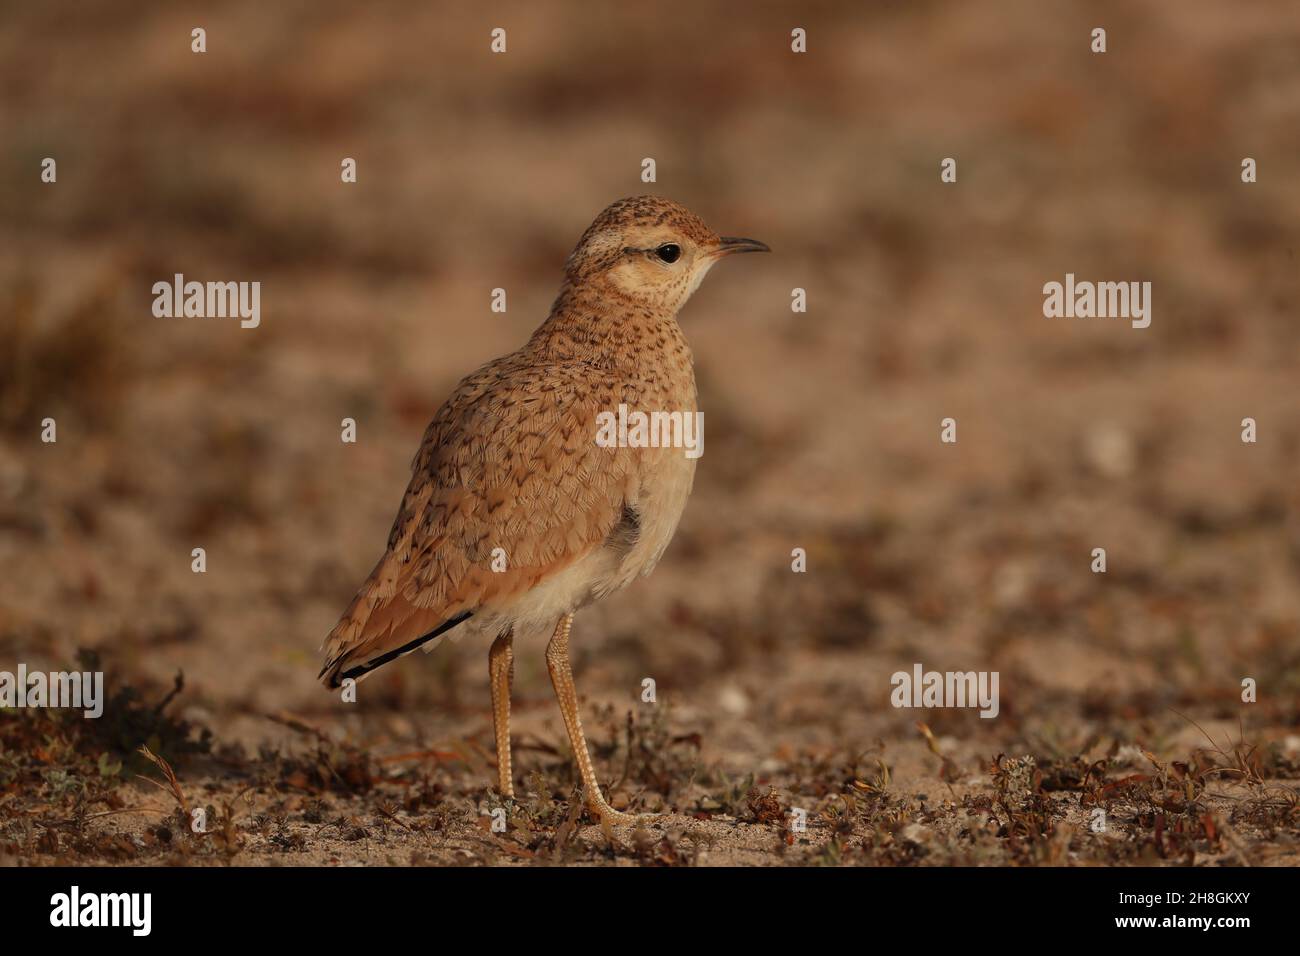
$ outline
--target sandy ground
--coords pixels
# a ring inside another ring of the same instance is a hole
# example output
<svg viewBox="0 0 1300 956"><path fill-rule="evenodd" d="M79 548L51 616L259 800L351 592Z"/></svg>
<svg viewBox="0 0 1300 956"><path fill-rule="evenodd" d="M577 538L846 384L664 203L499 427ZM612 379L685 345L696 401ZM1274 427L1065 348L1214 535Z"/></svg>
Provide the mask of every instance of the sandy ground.
<svg viewBox="0 0 1300 956"><path fill-rule="evenodd" d="M1291 4L1043 5L1025 0L987 11L956 2L752 7L498 4L482 14L381 4L144 5L129 19L107 4L7 8L0 52L0 669L71 667L81 648L97 654L115 700L99 722L29 711L0 714L0 861L11 863L458 864L1294 864L1300 861L1300 422L1297 233L1300 172L1300 18ZM498 833L485 647L452 642L378 672L351 706L315 684L318 645L381 551L424 424L461 375L524 341L554 297L564 256L595 213L614 198L647 190L686 202L721 232L764 238L776 252L718 267L683 313L706 414L706 449L678 536L654 576L577 617L574 666L599 770L617 804L665 814L638 829L603 833L582 811L539 645L518 647L515 724L517 802ZM262 324L153 318L150 287L174 275L262 282ZM1153 282L1153 324L1043 318L1042 285L1065 277ZM1000 673L1000 714L890 706L891 674L924 667ZM1109 28L1109 53L1088 52L1094 20ZM508 28L508 53L488 52L489 29ZM58 157L57 185L38 182L42 157ZM208 29L209 53L189 52L195 23ZM338 182L343 156L358 159L358 183ZM808 29L809 53L789 52L794 25ZM939 182L940 159L958 159L958 183ZM1259 183L1240 182L1243 156L1258 160ZM357 419L358 443L338 440L343 417ZM639 182L644 156L657 159L658 183ZM58 420L57 444L39 441L44 416ZM488 310L494 287L508 289L508 312ZM957 419L957 443L939 442L944 417ZM794 287L807 289L808 313L790 311ZM183 825L194 808L204 808L206 833ZM1258 443L1240 441L1245 417L1258 422ZM207 573L191 573L194 547L206 549ZM1107 573L1089 570L1096 547L1107 549ZM1256 702L1241 702L1243 678L1259 682ZM806 549L807 572L791 572L792 549Z"/></svg>

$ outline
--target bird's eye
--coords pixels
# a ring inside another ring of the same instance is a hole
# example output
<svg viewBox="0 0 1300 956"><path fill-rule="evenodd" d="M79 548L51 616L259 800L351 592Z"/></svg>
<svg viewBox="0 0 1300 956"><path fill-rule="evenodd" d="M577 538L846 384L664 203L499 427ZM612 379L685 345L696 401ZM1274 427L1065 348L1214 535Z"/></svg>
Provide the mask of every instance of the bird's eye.
<svg viewBox="0 0 1300 956"><path fill-rule="evenodd" d="M659 246L655 251L658 257L664 262L671 263L677 261L681 254L681 250L679 245L671 243L666 243Z"/></svg>

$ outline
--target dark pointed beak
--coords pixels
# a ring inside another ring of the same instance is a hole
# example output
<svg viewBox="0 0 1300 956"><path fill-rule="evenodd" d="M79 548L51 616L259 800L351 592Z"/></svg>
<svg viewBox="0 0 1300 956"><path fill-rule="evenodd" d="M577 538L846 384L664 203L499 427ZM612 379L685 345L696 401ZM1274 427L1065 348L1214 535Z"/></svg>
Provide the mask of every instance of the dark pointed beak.
<svg viewBox="0 0 1300 956"><path fill-rule="evenodd" d="M721 237L713 256L720 258L735 253L758 252L771 252L770 248L764 243L755 239L732 237Z"/></svg>

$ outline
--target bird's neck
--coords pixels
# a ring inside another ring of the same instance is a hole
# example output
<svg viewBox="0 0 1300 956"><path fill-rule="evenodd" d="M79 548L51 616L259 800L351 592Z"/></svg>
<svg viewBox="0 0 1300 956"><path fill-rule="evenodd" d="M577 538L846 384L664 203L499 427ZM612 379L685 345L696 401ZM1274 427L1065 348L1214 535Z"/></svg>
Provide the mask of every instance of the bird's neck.
<svg viewBox="0 0 1300 956"><path fill-rule="evenodd" d="M653 305L629 296L610 283L574 283L566 281L553 305L549 316L531 338L528 348L547 361L582 360L613 368L633 368L650 364L682 365L689 371L691 358L676 317L676 309Z"/></svg>

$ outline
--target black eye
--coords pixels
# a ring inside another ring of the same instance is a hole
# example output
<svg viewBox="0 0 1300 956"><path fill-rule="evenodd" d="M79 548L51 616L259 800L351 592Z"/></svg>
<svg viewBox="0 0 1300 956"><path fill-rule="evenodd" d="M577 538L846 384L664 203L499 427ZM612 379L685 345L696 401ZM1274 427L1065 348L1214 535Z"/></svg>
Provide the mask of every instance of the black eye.
<svg viewBox="0 0 1300 956"><path fill-rule="evenodd" d="M666 243L656 248L655 252L663 262L672 263L677 261L680 256L681 252L680 246L672 243Z"/></svg>

